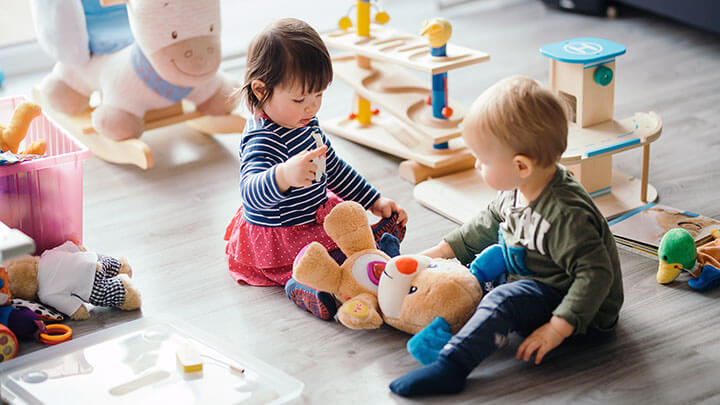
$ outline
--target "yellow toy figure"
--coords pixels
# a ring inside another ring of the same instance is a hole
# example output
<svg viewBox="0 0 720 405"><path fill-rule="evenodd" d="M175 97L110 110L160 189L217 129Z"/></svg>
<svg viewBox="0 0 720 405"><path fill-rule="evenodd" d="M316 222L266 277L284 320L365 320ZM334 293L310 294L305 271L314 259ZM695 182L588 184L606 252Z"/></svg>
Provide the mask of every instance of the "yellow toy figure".
<svg viewBox="0 0 720 405"><path fill-rule="evenodd" d="M15 110L9 124L6 126L0 123L0 152L7 152L18 153L19 145L26 136L30 124L32 120L41 114L41 109L39 105L31 102L22 102ZM45 153L46 147L46 140L37 140L20 153L23 154L32 154L41 155Z"/></svg>

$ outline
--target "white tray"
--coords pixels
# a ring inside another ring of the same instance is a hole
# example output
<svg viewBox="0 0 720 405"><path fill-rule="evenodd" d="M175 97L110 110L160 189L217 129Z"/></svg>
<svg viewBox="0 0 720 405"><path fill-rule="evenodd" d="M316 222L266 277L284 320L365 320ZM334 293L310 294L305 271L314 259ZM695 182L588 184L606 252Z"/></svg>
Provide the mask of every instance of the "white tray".
<svg viewBox="0 0 720 405"><path fill-rule="evenodd" d="M220 345L211 346L211 338L178 322L169 323L144 318L31 353L0 364L0 397L11 404L147 404L281 404L297 398L305 386L294 378L246 353L226 348L219 350ZM203 371L189 373L183 372L176 359L177 351L188 346L199 352Z"/></svg>

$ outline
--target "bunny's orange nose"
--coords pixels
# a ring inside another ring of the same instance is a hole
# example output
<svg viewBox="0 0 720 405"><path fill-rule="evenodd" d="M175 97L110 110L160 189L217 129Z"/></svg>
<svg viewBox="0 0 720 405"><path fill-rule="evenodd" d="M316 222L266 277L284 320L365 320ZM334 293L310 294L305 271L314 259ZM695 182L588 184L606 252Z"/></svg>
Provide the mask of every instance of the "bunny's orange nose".
<svg viewBox="0 0 720 405"><path fill-rule="evenodd" d="M418 262L414 259L410 257L399 258L396 262L396 267L400 273L408 275L413 274L417 270L418 266Z"/></svg>

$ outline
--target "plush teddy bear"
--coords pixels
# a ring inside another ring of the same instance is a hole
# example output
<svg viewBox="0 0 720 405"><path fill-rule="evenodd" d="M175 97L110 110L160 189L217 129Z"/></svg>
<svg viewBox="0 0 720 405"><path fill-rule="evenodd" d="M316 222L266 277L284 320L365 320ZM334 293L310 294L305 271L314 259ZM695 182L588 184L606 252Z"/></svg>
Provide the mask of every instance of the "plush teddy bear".
<svg viewBox="0 0 720 405"><path fill-rule="evenodd" d="M454 333L469 319L482 297L482 290L477 278L463 266L455 261L430 258L418 255L407 255L390 258L376 247L365 211L361 205L348 201L337 205L325 219L324 229L348 258L339 266L321 244L314 242L305 247L297 256L293 266L293 276L297 281L314 289L332 293L342 304L338 311L338 319L344 325L353 329L372 329L386 323L400 330L414 334L426 327L437 317L443 317Z"/></svg>
<svg viewBox="0 0 720 405"><path fill-rule="evenodd" d="M221 25L219 0L133 0L124 5L125 0L33 0L34 12L39 41L45 50L57 60L52 73L43 80L40 90L54 110L71 115L86 111L92 91L101 90L101 104L92 113L92 125L98 133L116 140L140 137L144 130L144 116L147 111L171 106L185 99L195 104L199 112L208 115L224 115L233 111L238 102L229 102L229 96L238 83L219 74L221 55L220 37Z"/></svg>
<svg viewBox="0 0 720 405"><path fill-rule="evenodd" d="M135 310L141 307L141 297L139 291L131 284L132 269L124 258L117 259L92 252L88 252L71 242L67 242L57 247L43 252L41 256L24 256L11 260L5 264L9 277L10 293L15 297L31 300L38 300L68 315L75 320L89 319L89 313L83 302L98 306L115 307L124 310Z"/></svg>
<svg viewBox="0 0 720 405"><path fill-rule="evenodd" d="M46 332L45 325L35 312L25 307L17 308L11 305L10 290L8 281L9 277L6 269L0 264L0 325L6 326L8 330L0 331L0 346L4 345L3 341L7 342L14 338L7 339L8 334L22 338L39 340L39 334ZM2 335L6 335L4 340Z"/></svg>

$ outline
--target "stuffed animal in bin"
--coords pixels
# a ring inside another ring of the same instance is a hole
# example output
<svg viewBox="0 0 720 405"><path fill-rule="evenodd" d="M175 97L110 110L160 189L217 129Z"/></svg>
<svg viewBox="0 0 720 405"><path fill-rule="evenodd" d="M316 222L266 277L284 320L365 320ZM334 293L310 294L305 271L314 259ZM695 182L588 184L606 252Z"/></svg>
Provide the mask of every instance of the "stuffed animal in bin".
<svg viewBox="0 0 720 405"><path fill-rule="evenodd" d="M339 266L321 244L314 242L305 247L296 257L293 267L293 276L298 282L318 290L332 293L342 304L338 311L338 319L344 325L353 329L374 329L385 323L408 333L415 334L427 326L436 318L441 317L451 331L456 332L472 315L482 296L479 280L463 266L455 261L434 259L419 255L402 255L391 259L376 247L365 211L361 205L354 202L346 201L336 206L326 218L324 224L325 230L348 258Z"/></svg>
<svg viewBox="0 0 720 405"><path fill-rule="evenodd" d="M140 137L144 130L144 115L149 110L171 106L183 100L191 101L201 113L208 115L226 115L234 109L238 102L229 102L229 96L238 83L221 75L218 71L221 60L220 34L221 25L219 0L133 0L124 5L124 0L33 0L33 7L39 43L57 62L52 72L41 83L40 90L53 109L69 115L77 114L88 109L91 93L98 89L101 94L101 104L92 112L92 123L98 133L116 140Z"/></svg>
<svg viewBox="0 0 720 405"><path fill-rule="evenodd" d="M135 310L141 307L141 295L131 282L132 269L124 258L119 259L83 250L72 242L67 242L57 247L43 252L41 256L24 256L10 260L5 264L9 277L9 285L12 296L29 300L38 300L68 315L75 320L88 319L89 313L83 302L98 306L116 307L122 310Z"/></svg>
<svg viewBox="0 0 720 405"><path fill-rule="evenodd" d="M658 250L659 265L656 277L657 281L662 284L667 284L675 280L683 270L688 271L693 278L688 281L688 285L694 289L701 291L708 290L720 285L720 231L712 229L711 233L715 240L697 248L693 236L687 230L680 228L672 228L662 238Z"/></svg>
<svg viewBox="0 0 720 405"><path fill-rule="evenodd" d="M41 107L35 103L26 101L18 104L14 111L10 121L7 125L0 123L0 152L5 152L18 153L20 144L27 135L30 124L33 119L41 115ZM22 154L30 154L43 155L46 150L46 140L37 140L20 152Z"/></svg>
<svg viewBox="0 0 720 405"><path fill-rule="evenodd" d="M22 338L39 340L39 334L47 332L45 325L32 310L25 308L16 308L10 305L10 292L8 278L8 274L4 267L0 266L0 362L11 359L16 355L19 348L18 341L18 337Z"/></svg>

